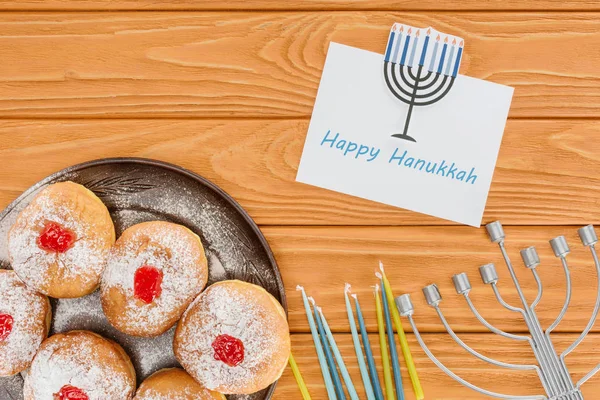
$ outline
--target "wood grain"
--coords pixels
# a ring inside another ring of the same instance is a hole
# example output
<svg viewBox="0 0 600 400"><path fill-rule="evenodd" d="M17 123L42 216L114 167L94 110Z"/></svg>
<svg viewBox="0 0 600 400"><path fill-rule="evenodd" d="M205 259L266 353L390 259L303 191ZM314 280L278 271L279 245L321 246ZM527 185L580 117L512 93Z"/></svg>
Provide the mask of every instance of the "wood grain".
<svg viewBox="0 0 600 400"><path fill-rule="evenodd" d="M475 384L490 390L513 395L534 395L543 393L535 373L524 371L517 372L495 367L474 358L462 349L447 335L425 334L424 339L432 352L455 373ZM422 351L413 335L409 334L408 338L425 394L426 399L465 400L480 400L487 397L465 388L447 376L432 363ZM508 362L523 364L535 362L529 348L506 339L498 338L491 334L466 334L460 336L464 341L478 351L493 358ZM303 376L307 382L313 400L323 400L327 399L322 378L311 337L307 334L298 334L293 336L292 347ZM575 383L597 364L600 359L589 356L600 346L600 335L594 334L581 344L574 353L567 358L567 365ZM365 397L350 334L337 334L336 340L361 398ZM297 399L301 397L291 372L288 367L279 383L274 400ZM595 376L583 386L583 393L586 399L595 399L600 391L600 376ZM576 335L556 335L553 341L558 348L565 348L575 339ZM407 371L403 368L403 383L407 400L414 400ZM381 368L377 335L371 335L371 342L378 367ZM381 380L382 374L380 370L379 375Z"/></svg>
<svg viewBox="0 0 600 400"><path fill-rule="evenodd" d="M311 113L328 45L334 41L382 53L390 25L398 20L419 26L433 26L440 30L465 37L466 49L461 69L463 74L512 86L516 89L510 115L514 117L596 117L600 102L598 52L589 50L600 46L600 20L597 13L521 13L435 12L413 13L364 11L360 12L335 12L242 13L236 12L186 13L182 12L4 13L0 21L0 56L4 61L0 76L0 117L66 117L81 116L104 117L296 117L307 118Z"/></svg>
<svg viewBox="0 0 600 400"><path fill-rule="evenodd" d="M295 177L308 125L305 120L268 121L177 120L0 120L0 207L4 207L28 187L44 177L67 166L92 159L120 156L133 156L154 158L178 164L210 179L228 192L245 207L258 223L264 225L415 225L450 224L443 220L297 183ZM484 217L485 222L500 219L506 224L565 225L600 223L600 216L597 211L600 195L600 142L590 139L600 134L600 121L531 121L519 120L508 123Z"/></svg>
<svg viewBox="0 0 600 400"><path fill-rule="evenodd" d="M425 303L421 290L426 284L437 283L444 298L441 307L451 326L458 332L484 332L488 331L473 316L462 296L456 294L451 278L455 274L467 272L473 286L471 298L481 313L489 322L506 331L524 332L526 328L520 315L503 309L497 302L490 287L482 283L478 270L480 265L494 262L500 277L499 288L506 300L513 305L520 305L519 301L498 247L490 242L484 229L460 227L264 227L263 230L281 268L288 297L290 326L293 332L309 332L300 294L294 289L300 284L323 308L332 329L339 332L348 332L349 328L344 301L344 283L352 284L353 292L358 294L368 327L372 331L377 331L372 287L377 281L374 275L380 259L387 266L386 271L396 295L410 293L415 307L415 319L423 332L442 332L443 328L434 310ZM557 331L568 332L581 332L591 316L597 292L596 275L592 257L588 249L582 246L574 227L505 227L507 238L506 244L527 298L532 302L538 292L532 275L523 265L518 250L534 245L538 249L542 262L538 270L544 285L544 294L537 313L543 326L549 326L557 316L564 302L566 286L560 261L554 257L547 240L565 234L572 251L568 258L574 290L569 310ZM594 329L600 332L600 323Z"/></svg>
<svg viewBox="0 0 600 400"><path fill-rule="evenodd" d="M331 10L392 10L396 11L411 10L480 10L484 11L501 10L599 10L600 6L594 0L572 0L568 1L554 0L538 0L534 1L512 0L488 0L484 2L476 0L465 0L449 2L442 2L435 0L424 0L417 2L405 0L296 0L283 2L278 0L229 0L225 3L221 0L207 0L203 1L185 0L122 0L109 2L98 0L22 0L18 1L0 0L0 10L50 10L54 11L69 10L225 10L312 10L316 11Z"/></svg>

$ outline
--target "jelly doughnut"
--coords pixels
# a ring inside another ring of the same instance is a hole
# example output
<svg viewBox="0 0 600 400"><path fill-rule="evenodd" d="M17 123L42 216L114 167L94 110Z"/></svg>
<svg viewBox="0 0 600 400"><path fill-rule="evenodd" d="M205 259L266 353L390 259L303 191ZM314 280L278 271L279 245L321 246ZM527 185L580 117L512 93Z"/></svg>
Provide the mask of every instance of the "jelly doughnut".
<svg viewBox="0 0 600 400"><path fill-rule="evenodd" d="M135 372L129 358L123 349L117 344L94 333L86 331L72 331L62 334L55 334L43 342L25 377L24 390L24 400L131 400L135 392L136 382Z"/></svg>
<svg viewBox="0 0 600 400"><path fill-rule="evenodd" d="M177 327L174 340L174 351L178 360L185 369L195 380L208 389L227 394L250 394L266 388L280 377L287 364L290 351L290 334L285 312L276 299L261 287L241 281L234 280L218 282L212 285L196 299L184 314Z"/></svg>
<svg viewBox="0 0 600 400"><path fill-rule="evenodd" d="M110 323L121 332L137 336L154 336L162 334L174 325L192 301L205 287L208 277L208 268L203 246L198 236L183 226L167 222L153 221L138 224L126 229L111 250L101 284L101 297L103 309Z"/></svg>
<svg viewBox="0 0 600 400"><path fill-rule="evenodd" d="M6 270L0 270L0 376L11 376L28 368L42 342L47 336L51 320L51 307L47 297L30 289L20 281L14 271Z"/></svg>
<svg viewBox="0 0 600 400"><path fill-rule="evenodd" d="M145 380L138 389L134 400L226 400L224 395L209 390L203 387L193 379L190 375L180 368L171 368L161 370L153 374Z"/></svg>
<svg viewBox="0 0 600 400"><path fill-rule="evenodd" d="M94 291L97 287L110 250L115 240L114 226L107 208L95 194L81 185L71 182L59 182L51 185L42 190L20 213L10 231L8 244L9 258L13 268L19 277L27 286L51 297L62 298L81 297Z"/></svg>

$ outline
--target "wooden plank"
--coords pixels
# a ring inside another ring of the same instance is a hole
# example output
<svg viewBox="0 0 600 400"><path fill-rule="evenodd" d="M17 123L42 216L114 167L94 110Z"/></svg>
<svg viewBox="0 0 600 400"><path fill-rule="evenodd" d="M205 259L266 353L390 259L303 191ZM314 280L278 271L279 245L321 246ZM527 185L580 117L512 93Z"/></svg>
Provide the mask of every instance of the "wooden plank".
<svg viewBox="0 0 600 400"><path fill-rule="evenodd" d="M490 288L482 283L478 270L479 266L491 262L495 263L500 277L498 287L509 304L520 305L519 301L498 247L490 242L484 229L464 227L263 227L263 231L274 252L281 269L288 297L290 325L293 332L308 332L308 326L300 294L294 289L301 284L323 309L333 330L347 333L349 329L344 302L344 283L349 282L360 299L368 327L372 331L377 331L372 287L377 283L374 273L380 259L388 266L386 270L396 296L405 293L411 294L415 307L415 319L423 332L442 332L443 328L433 308L428 307L420 290L432 282L438 285L444 298L441 307L450 325L458 332L484 332L488 331L474 317L462 296L456 294L451 278L456 273L467 272L473 286L471 297L479 311L489 322L506 331L520 332L526 329L520 314L507 311L498 304ZM554 257L547 241L559 235L565 235L573 251L568 257L573 287L571 306L558 330L564 332L581 332L591 316L597 292L596 275L591 254L581 244L574 227L506 227L507 240L506 244L527 298L532 302L538 292L532 275L523 265L518 250L533 245L537 247L542 261L539 272L544 285L544 294L537 313L543 326L547 327L553 322L563 305L566 285L560 261ZM593 328L600 332L600 323Z"/></svg>
<svg viewBox="0 0 600 400"><path fill-rule="evenodd" d="M544 393L535 373L528 371L513 371L491 366L474 358L463 350L447 335L425 334L424 340L436 356L453 371L465 379L489 390L514 395L534 395ZM433 364L422 351L412 334L408 334L408 338L423 387L427 399L462 400L480 400L486 397L462 386L446 375ZM535 362L530 349L518 343L489 334L466 334L460 336L464 341L478 351L493 358L508 362L523 364ZM292 335L292 348L313 400L323 400L327 398L317 358L310 335L306 334ZM600 344L600 335L594 334L581 344L567 359L567 365L575 383L597 364L600 359L597 349ZM350 334L337 334L336 340L361 398L365 397ZM300 392L288 367L278 385L274 399L279 400L300 398ZM600 391L600 377L596 376L582 387L585 398L594 398ZM577 336L562 334L552 338L558 349L566 348ZM407 400L414 400L407 371L403 368L403 383ZM371 342L378 367L381 368L377 335L371 335ZM383 378L380 370L379 377Z"/></svg>
<svg viewBox="0 0 600 400"><path fill-rule="evenodd" d="M448 224L442 220L294 182L308 124L306 120L261 121L227 120L0 120L0 208L4 207L28 187L49 174L73 164L97 158L120 156L133 156L155 158L181 165L212 180L236 198L259 224L300 225L403 225ZM577 120L543 121L510 120L507 127L484 218L485 222L500 219L506 224L577 224L600 223L600 216L597 212L600 195L600 142L589 139L600 135L600 121Z"/></svg>
<svg viewBox="0 0 600 400"><path fill-rule="evenodd" d="M308 117L311 113L328 45L334 41L382 53L391 23L401 21L420 26L433 26L440 30L465 37L467 47L460 71L467 75L513 86L517 88L510 115L514 117L596 117L600 101L598 61L600 41L600 20L597 13L448 13L369 12L209 13L152 12L34 13L4 13L0 22L0 56L4 61L0 76L0 117L58 117L62 116L127 117L141 116L148 117L184 116L203 117Z"/></svg>
<svg viewBox="0 0 600 400"><path fill-rule="evenodd" d="M284 2L277 0L230 0L226 1L214 0L208 0L200 2L191 0L139 0L122 0L109 2L97 0L21 0L17 2L6 0L0 0L0 10L48 10L52 11L71 10L141 10L145 11L152 10L301 10L321 11L326 10L392 10L396 11L415 10L479 10L483 11L500 10L599 10L599 4L592 0L574 0L570 1L552 0L534 1L512 0L489 0L485 2L474 0L465 0L453 2L442 2L434 0L425 0L418 2L403 0L298 0Z"/></svg>

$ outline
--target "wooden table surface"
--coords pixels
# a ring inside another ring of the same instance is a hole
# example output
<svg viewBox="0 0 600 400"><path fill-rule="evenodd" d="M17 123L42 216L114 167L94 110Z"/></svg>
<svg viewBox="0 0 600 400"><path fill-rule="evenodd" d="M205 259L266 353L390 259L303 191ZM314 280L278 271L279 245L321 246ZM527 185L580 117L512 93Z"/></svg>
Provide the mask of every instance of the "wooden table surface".
<svg viewBox="0 0 600 400"><path fill-rule="evenodd" d="M547 240L564 233L573 249L570 259L574 288L572 304L554 339L557 348L564 349L586 325L596 296L596 279L591 258L576 236L577 226L600 222L600 120L596 111L600 106L600 3L594 0L486 0L441 1L437 0L286 0L170 0L0 0L0 208L5 206L29 186L54 171L76 163L104 157L133 156L153 158L178 164L210 179L232 195L260 225L274 251L287 288L294 353L315 400L327 398L300 298L294 287L300 283L322 304L358 386L360 381L344 309L343 284L349 281L361 298L370 332L376 332L371 284L378 259L385 261L394 290L413 294L417 321L432 351L458 374L487 389L522 395L542 393L534 373L516 373L489 366L466 354L446 335L432 309L426 306L419 289L436 281L446 298L442 304L449 322L464 341L483 353L508 362L534 362L527 347L489 333L472 316L451 285L450 276L466 270L474 285L472 297L488 321L509 332L523 332L523 321L498 306L489 289L478 280L477 266L489 262L498 262L501 288L513 304L517 299L497 248L488 241L485 230L454 225L442 220L300 184L294 181L328 45L334 41L382 53L393 21L429 27L464 37L467 45L461 73L515 87L515 94L483 221L501 220L505 224L511 256L518 262L518 249L536 244L543 262L540 272L546 289L538 313L545 327L553 321L563 303L565 284L559 261L551 255ZM410 332L409 339L427 399L479 399L483 397L455 383L429 362ZM600 324L568 361L575 382L600 361ZM302 398L291 373L287 370L278 385L275 400ZM519 262L518 272L530 301L535 297L535 282ZM600 375L583 387L588 400L600 394ZM407 399L414 399L406 373Z"/></svg>

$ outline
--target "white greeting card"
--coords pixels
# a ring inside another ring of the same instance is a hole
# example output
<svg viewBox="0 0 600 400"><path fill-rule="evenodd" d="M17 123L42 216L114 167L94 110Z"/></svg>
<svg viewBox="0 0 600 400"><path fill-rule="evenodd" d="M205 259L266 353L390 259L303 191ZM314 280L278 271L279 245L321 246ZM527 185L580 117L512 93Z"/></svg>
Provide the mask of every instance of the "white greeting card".
<svg viewBox="0 0 600 400"><path fill-rule="evenodd" d="M457 74L464 44L462 39L440 33L430 28L420 29L418 38L414 27L396 24L392 29L386 51L383 55L335 43L330 45L297 176L297 181L466 224L479 227L487 198L513 92L513 88Z"/></svg>

